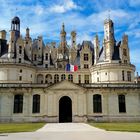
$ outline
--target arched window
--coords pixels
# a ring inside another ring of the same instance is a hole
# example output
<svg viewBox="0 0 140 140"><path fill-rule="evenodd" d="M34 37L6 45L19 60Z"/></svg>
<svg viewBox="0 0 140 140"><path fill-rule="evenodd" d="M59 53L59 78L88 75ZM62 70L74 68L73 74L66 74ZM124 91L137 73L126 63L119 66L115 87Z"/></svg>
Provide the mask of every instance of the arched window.
<svg viewBox="0 0 140 140"><path fill-rule="evenodd" d="M125 95L118 95L118 99L119 107L119 113L125 113L126 111L126 106L125 99Z"/></svg>
<svg viewBox="0 0 140 140"><path fill-rule="evenodd" d="M62 74L61 77L61 81L65 80L66 78L65 74Z"/></svg>
<svg viewBox="0 0 140 140"><path fill-rule="evenodd" d="M56 74L54 76L54 83L60 82L59 81L59 76L60 75Z"/></svg>
<svg viewBox="0 0 140 140"><path fill-rule="evenodd" d="M22 113L23 111L23 96L24 95L18 94L14 96L14 108L13 112L16 113Z"/></svg>
<svg viewBox="0 0 140 140"><path fill-rule="evenodd" d="M39 84L43 83L43 75L42 74L38 74L37 77L37 83L41 83Z"/></svg>
<svg viewBox="0 0 140 140"><path fill-rule="evenodd" d="M40 113L40 95L36 94L37 95L33 95L33 102L32 113Z"/></svg>
<svg viewBox="0 0 140 140"><path fill-rule="evenodd" d="M52 75L48 74L47 74L45 78L45 83L49 83L48 84L52 83Z"/></svg>
<svg viewBox="0 0 140 140"><path fill-rule="evenodd" d="M68 76L68 81L73 82L73 76L74 75L70 74Z"/></svg>
<svg viewBox="0 0 140 140"><path fill-rule="evenodd" d="M96 113L102 113L102 104L101 95L97 94L95 95L93 95L93 112Z"/></svg>

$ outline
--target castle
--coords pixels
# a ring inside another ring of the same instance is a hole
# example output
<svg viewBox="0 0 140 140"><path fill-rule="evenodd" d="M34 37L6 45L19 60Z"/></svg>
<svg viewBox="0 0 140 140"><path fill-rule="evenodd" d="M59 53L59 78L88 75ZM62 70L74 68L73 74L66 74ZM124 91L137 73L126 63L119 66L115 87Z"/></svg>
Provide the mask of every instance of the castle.
<svg viewBox="0 0 140 140"><path fill-rule="evenodd" d="M60 35L60 44L53 42L46 44L44 42L42 36L40 36L36 39L32 39L30 35L30 29L27 27L25 37L22 37L20 31L20 21L19 17L14 17L11 22L10 38L8 42L6 39L6 31L4 30L0 31L0 122L7 122L13 121L24 122L37 122L41 121L52 122L84 122L88 120L101 121L140 121L140 85L134 83L135 66L130 61L128 42L128 37L125 33L120 41L116 42L114 34L114 22L110 19L106 19L104 22L104 35L102 47L100 47L98 36L97 33L92 41L85 41L81 44L77 44L76 39L77 32L73 31L71 33L71 44L67 45L65 26L66 25L62 24ZM78 69L76 72L66 71L66 64L76 65Z"/></svg>

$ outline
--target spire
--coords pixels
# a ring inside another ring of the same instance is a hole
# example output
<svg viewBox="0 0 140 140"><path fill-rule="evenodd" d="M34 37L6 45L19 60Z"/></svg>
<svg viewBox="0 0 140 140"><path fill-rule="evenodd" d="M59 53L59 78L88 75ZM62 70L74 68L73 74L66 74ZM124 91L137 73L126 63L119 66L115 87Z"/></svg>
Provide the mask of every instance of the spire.
<svg viewBox="0 0 140 140"><path fill-rule="evenodd" d="M66 30L65 29L65 26L63 22L62 24L62 31Z"/></svg>
<svg viewBox="0 0 140 140"><path fill-rule="evenodd" d="M62 25L61 34L65 34L64 35L66 34L65 30L65 26L63 22Z"/></svg>

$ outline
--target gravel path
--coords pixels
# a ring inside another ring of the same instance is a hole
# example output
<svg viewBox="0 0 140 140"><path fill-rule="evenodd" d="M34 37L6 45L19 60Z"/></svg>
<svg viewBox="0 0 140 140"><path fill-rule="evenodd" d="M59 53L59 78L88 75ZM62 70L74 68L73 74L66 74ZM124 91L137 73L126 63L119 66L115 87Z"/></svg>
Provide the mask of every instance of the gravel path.
<svg viewBox="0 0 140 140"><path fill-rule="evenodd" d="M0 140L140 140L140 133L121 132L111 132L95 128L87 124L81 123L52 123L46 125L42 128L35 132L18 133L0 134Z"/></svg>

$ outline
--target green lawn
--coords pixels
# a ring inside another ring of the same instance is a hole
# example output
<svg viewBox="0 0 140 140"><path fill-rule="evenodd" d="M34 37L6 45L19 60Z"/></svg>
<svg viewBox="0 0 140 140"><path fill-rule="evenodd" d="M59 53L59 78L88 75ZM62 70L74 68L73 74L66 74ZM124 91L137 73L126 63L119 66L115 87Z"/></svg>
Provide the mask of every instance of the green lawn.
<svg viewBox="0 0 140 140"><path fill-rule="evenodd" d="M44 123L0 123L0 133L5 133L20 132L29 132L34 131L44 126L46 124Z"/></svg>
<svg viewBox="0 0 140 140"><path fill-rule="evenodd" d="M104 129L108 131L121 131L136 132L140 132L140 122L138 123L96 123L92 122L94 123L88 123L91 125L99 128Z"/></svg>

